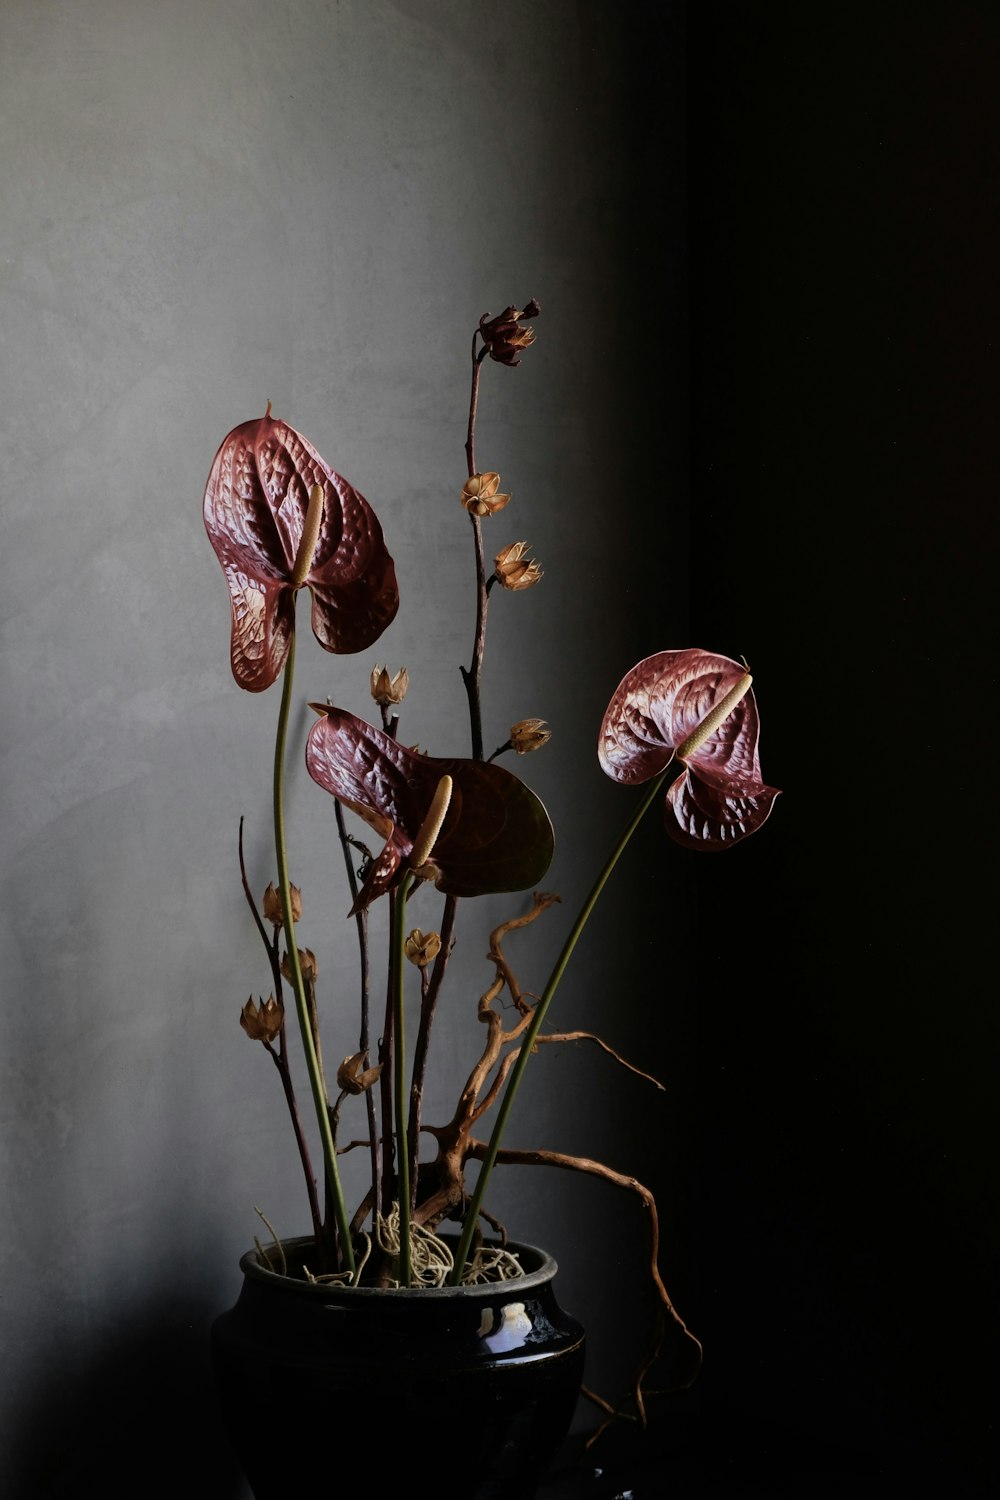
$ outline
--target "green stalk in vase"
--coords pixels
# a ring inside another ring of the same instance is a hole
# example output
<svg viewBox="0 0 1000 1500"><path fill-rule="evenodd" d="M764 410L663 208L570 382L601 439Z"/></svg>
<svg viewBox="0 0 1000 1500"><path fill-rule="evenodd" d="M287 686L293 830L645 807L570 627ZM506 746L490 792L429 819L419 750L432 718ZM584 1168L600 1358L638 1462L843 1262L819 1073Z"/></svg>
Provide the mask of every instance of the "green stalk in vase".
<svg viewBox="0 0 1000 1500"><path fill-rule="evenodd" d="M636 812L612 851L577 917L537 1004L530 1025L525 1033L519 1053L507 1083L487 1149L480 1168L476 1185L467 1207L462 1231L449 1281L453 1285L460 1285L487 1186L520 1082L548 1008L579 939L608 879L636 829L661 788L667 774L666 768L649 786Z"/></svg>
<svg viewBox="0 0 1000 1500"><path fill-rule="evenodd" d="M657 796L675 762L684 764L724 722L747 694L753 679L747 672L672 753L663 769L649 783L640 804L608 858L582 908L557 960L528 1027L498 1110L496 1121L467 1211L449 1282L456 1286L460 1282L490 1175L493 1169L519 1084L550 1004L578 940L610 876L638 826Z"/></svg>
<svg viewBox="0 0 1000 1500"><path fill-rule="evenodd" d="M284 760L295 663L295 634L293 630L283 673L282 693L275 744L273 794L274 828L279 894L284 925L288 941L288 961L307 1070L321 1138L327 1181L337 1223L341 1268L354 1275L355 1266L348 1213L338 1170L327 1097L312 1029L295 932L288 873L284 821ZM310 491L309 507L292 577L293 588L301 587L312 561L323 513L323 490L315 484Z"/></svg>

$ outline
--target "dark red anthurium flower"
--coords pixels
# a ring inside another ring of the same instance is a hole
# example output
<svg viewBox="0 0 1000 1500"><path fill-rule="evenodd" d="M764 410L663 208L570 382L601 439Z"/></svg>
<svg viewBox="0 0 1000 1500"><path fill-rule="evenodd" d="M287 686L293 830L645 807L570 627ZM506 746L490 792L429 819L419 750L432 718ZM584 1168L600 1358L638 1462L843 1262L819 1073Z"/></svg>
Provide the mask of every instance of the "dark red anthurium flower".
<svg viewBox="0 0 1000 1500"><path fill-rule="evenodd" d="M312 705L322 716L314 723L307 738L306 765L314 780L371 826L386 842L381 853L373 862L351 914L365 908L404 878L418 836L443 777L452 778L451 800L425 869L440 891L459 897L526 889L541 880L549 866L555 845L551 823L542 802L515 776L495 764L465 759L434 758L408 749L368 723L332 706Z"/></svg>
<svg viewBox="0 0 1000 1500"><path fill-rule="evenodd" d="M212 465L204 496L204 519L208 536L226 574L232 606L231 660L234 676L241 687L256 692L269 688L283 669L294 625L294 598L299 586L308 586L312 595L312 628L318 640L329 651L346 655L367 648L379 637L398 611L398 594L394 570L378 520L365 499L346 480L330 469L309 442L287 424L271 417L269 404L266 416L238 425L224 440ZM318 535L310 558L300 557L312 489L322 490ZM305 567L304 577L296 578L297 560Z"/></svg>
<svg viewBox="0 0 1000 1500"><path fill-rule="evenodd" d="M625 677L612 697L601 727L597 752L606 774L627 786L651 781L676 757L683 770L666 793L665 823L670 836L686 847L708 850L726 849L763 825L779 792L761 782L758 752L759 720L748 673L742 663L697 648L659 653L639 663Z"/></svg>

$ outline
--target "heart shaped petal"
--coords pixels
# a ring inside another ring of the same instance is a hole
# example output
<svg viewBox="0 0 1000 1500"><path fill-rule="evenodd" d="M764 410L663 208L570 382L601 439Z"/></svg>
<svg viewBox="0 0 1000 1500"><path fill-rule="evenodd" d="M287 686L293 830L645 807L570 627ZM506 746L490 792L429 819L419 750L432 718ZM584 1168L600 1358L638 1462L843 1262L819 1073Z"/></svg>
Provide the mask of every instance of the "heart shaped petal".
<svg viewBox="0 0 1000 1500"><path fill-rule="evenodd" d="M294 620L294 572L312 487L317 484L323 493L323 515L314 553L304 579L313 594L312 627L323 648L340 654L363 650L377 640L397 612L398 598L394 569L377 518L365 498L329 466L305 438L269 413L230 431L215 456L205 491L203 514L207 533L226 574L232 605L231 665L238 684L250 691L263 691L276 680L287 656Z"/></svg>
<svg viewBox="0 0 1000 1500"><path fill-rule="evenodd" d="M464 896L525 889L543 879L555 848L551 823L542 803L516 776L493 764L471 760L430 757L405 748L384 732L340 709L315 705L321 714L307 738L306 764L312 778L386 837L385 848L370 870L356 905L361 910L399 882L443 775L452 777L452 798L431 855L436 887L449 895Z"/></svg>
<svg viewBox="0 0 1000 1500"><path fill-rule="evenodd" d="M601 726L598 753L603 770L615 780L628 785L644 783L663 772L677 753L684 770L667 791L665 820L669 835L688 847L710 850L726 849L764 824L778 792L762 783L758 755L759 719L745 666L726 657L694 648L658 653L641 662L627 674L613 696ZM724 718L702 741L696 732L731 693L738 700ZM738 695L742 684L748 685L742 697Z"/></svg>

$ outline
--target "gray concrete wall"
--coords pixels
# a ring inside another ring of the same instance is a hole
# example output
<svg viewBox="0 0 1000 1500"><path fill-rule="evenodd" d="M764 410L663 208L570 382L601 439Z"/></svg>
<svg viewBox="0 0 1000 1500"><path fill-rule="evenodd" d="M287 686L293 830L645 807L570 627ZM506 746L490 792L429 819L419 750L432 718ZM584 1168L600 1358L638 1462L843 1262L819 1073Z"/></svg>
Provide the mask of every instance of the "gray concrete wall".
<svg viewBox="0 0 1000 1500"><path fill-rule="evenodd" d="M410 668L404 738L447 754L466 749L459 665L472 643L471 537L459 506L471 331L481 312L536 295L543 304L536 346L518 370L485 370L479 465L499 468L516 497L487 540L529 539L546 572L538 590L493 600L486 713L491 744L520 716L543 715L554 728L552 745L518 767L551 807L559 845L548 882L565 902L524 947L524 984L537 989L630 799L600 776L592 748L602 709L623 672L644 653L685 642L685 467L681 434L683 235L680 62L674 12L604 3L432 0L7 0L0 16L0 219L4 363L0 372L3 890L0 919L4 1035L0 1061L0 1449L7 1494L61 1495L101 1473L110 1493L172 1493L189 1470L191 1444L215 1439L203 1351L210 1319L237 1294L237 1259L256 1231L255 1204L286 1234L306 1228L306 1209L276 1075L236 1024L241 1004L269 982L238 883L236 829L245 814L250 878L259 892L269 880L270 757L279 694L244 695L230 677L225 581L203 534L199 505L210 461L225 432L274 403L376 506L399 570L402 610L376 649L355 660L325 656L302 625L289 812L293 873L307 899L302 931L344 1009L328 1017L330 1055L352 1051L355 1024L346 1000L352 944L326 800L299 768L309 696L368 712L367 675L375 658ZM554 1021L595 1030L677 1086L666 1103L581 1047L538 1058L510 1142L606 1156L684 1202L669 1154L683 1135L683 1045L664 1009L663 906L683 900L651 834L641 883L620 882ZM594 1328L589 1383L616 1394L641 1331L644 1215L605 1188L527 1172L498 1186L496 1205L516 1235L548 1245L564 1265L564 1301ZM462 931L462 960L439 1022L440 1073L428 1114L443 1114L480 1037L473 1013L488 926L518 910L518 901L491 901ZM206 1487L215 1496L242 1492L221 1452ZM150 1470L138 1479L128 1456L149 1444ZM683 1229L670 1249L684 1285Z"/></svg>

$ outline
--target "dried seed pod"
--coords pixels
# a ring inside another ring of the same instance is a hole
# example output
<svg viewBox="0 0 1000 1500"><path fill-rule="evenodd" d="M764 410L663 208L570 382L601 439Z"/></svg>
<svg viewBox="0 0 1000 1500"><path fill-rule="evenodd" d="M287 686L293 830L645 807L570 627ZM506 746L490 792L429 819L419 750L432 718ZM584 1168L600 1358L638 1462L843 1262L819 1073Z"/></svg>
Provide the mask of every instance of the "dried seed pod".
<svg viewBox="0 0 1000 1500"><path fill-rule="evenodd" d="M284 1020L284 1006L270 995L266 1002L262 1000L260 1006L256 1005L251 995L241 1012L240 1023L247 1035L253 1040L268 1042L273 1041L280 1031Z"/></svg>
<svg viewBox="0 0 1000 1500"><path fill-rule="evenodd" d="M345 1058L338 1068L337 1075L338 1087L352 1095L359 1095L367 1091L378 1079L382 1071L382 1064L367 1068L362 1067L367 1054L363 1051Z"/></svg>
<svg viewBox="0 0 1000 1500"><path fill-rule="evenodd" d="M414 929L405 940L405 954L408 960L421 968L425 967L437 957L441 947L440 935L434 931L425 933L418 929Z"/></svg>
<svg viewBox="0 0 1000 1500"><path fill-rule="evenodd" d="M498 581L505 589L517 591L529 588L539 581L543 574L541 567L535 559L526 557L529 545L526 541L517 541L500 550L495 559L495 574Z"/></svg>
<svg viewBox="0 0 1000 1500"><path fill-rule="evenodd" d="M318 967L316 957L311 949L298 949L298 953L300 970L303 980L307 982L314 982L318 976ZM287 951L282 957L281 964L281 975L291 983L292 977L291 967Z"/></svg>
<svg viewBox="0 0 1000 1500"><path fill-rule="evenodd" d="M499 474L493 471L474 475L464 482L461 493L462 502L469 514L481 517L491 515L504 508L512 496L508 493L498 493L500 480Z"/></svg>
<svg viewBox="0 0 1000 1500"><path fill-rule="evenodd" d="M371 695L378 706L398 705L404 698L408 689L408 672L406 668L401 668L391 677L385 665L376 664L371 673Z"/></svg>
<svg viewBox="0 0 1000 1500"><path fill-rule="evenodd" d="M277 929L283 925L283 914L281 904L280 893L273 883L269 883L263 897L263 913L265 920L269 922ZM297 923L301 919L302 911L301 889L291 884L290 889L292 920Z"/></svg>
<svg viewBox="0 0 1000 1500"><path fill-rule="evenodd" d="M539 718L531 718L520 721L512 726L510 732L510 745L519 756L539 749L546 744L551 737L551 731L546 728L546 721Z"/></svg>

